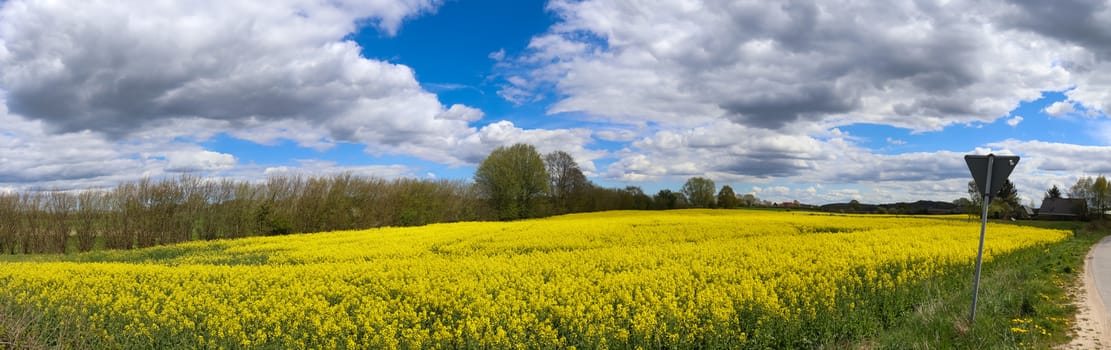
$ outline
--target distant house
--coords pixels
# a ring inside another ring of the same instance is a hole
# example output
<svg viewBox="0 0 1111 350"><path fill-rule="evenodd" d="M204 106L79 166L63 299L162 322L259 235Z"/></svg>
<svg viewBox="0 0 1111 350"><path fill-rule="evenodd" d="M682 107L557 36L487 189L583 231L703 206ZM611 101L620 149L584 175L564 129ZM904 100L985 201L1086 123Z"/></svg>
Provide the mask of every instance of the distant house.
<svg viewBox="0 0 1111 350"><path fill-rule="evenodd" d="M1038 212L1038 218L1050 220L1074 220L1084 218L1087 210L1087 204L1084 199L1060 198L1048 198L1043 200L1042 205Z"/></svg>
<svg viewBox="0 0 1111 350"><path fill-rule="evenodd" d="M782 202L779 206L779 207L784 208L798 208L800 207L800 203L796 200L792 202Z"/></svg>

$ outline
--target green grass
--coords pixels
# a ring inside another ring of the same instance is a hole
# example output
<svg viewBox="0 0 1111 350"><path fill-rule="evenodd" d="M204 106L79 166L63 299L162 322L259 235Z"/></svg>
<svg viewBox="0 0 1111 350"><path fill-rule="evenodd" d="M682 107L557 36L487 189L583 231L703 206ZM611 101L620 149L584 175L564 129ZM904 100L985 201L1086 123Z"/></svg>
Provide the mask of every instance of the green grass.
<svg viewBox="0 0 1111 350"><path fill-rule="evenodd" d="M34 317L28 313L24 312L18 312L0 307L0 349L45 349L47 348L40 340L33 335L32 324L36 323Z"/></svg>
<svg viewBox="0 0 1111 350"><path fill-rule="evenodd" d="M976 320L974 324L969 324L973 273L972 265L962 273L955 273L928 281L920 286L932 296L927 301L918 305L898 322L872 338L863 340L857 347L869 348L916 349L974 349L1049 348L1068 342L1071 338L1071 327L1077 310L1068 296L1068 290L1075 287L1087 253L1095 242L1111 232L1106 222L1094 223L1021 221L1014 224L1074 230L1074 236L1062 242L1026 248L985 263L982 270ZM990 242L991 230L987 234Z"/></svg>

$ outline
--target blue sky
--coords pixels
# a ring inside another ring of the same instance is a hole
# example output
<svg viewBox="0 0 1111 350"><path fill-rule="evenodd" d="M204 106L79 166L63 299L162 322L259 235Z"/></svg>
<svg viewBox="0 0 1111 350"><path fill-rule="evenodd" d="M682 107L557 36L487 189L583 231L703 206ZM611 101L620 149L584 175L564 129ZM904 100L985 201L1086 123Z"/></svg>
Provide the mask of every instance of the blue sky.
<svg viewBox="0 0 1111 350"><path fill-rule="evenodd" d="M888 2L876 4L741 2L402 0L369 4L355 1L275 1L267 4L198 2L128 5L108 3L70 4L63 8L43 1L11 0L0 6L0 190L96 188L147 177L172 177L185 173L253 181L284 172L322 176L346 171L364 176L469 179L477 163L495 147L525 141L545 152L561 150L571 153L594 183L610 187L640 186L647 192L679 188L689 177L702 176L768 200L804 202L950 200L966 195L963 154L996 152L1024 157L1012 177L1025 201L1037 203L1049 185L1068 187L1079 177L1111 173L1111 78L1110 7L1107 2L1070 3L1050 8L1018 1Z"/></svg>

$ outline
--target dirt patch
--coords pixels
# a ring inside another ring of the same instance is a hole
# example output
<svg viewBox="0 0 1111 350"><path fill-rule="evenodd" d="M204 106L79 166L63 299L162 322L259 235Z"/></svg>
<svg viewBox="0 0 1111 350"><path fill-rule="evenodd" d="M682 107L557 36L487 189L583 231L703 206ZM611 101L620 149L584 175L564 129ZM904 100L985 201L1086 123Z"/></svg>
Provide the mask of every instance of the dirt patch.
<svg viewBox="0 0 1111 350"><path fill-rule="evenodd" d="M1086 255L1080 285L1072 291L1073 297L1077 304L1078 310L1073 328L1075 335L1072 341L1063 347L1063 349L1105 349L1111 347L1111 324L1105 302L1100 295L1096 285L1092 268L1092 254L1093 250Z"/></svg>

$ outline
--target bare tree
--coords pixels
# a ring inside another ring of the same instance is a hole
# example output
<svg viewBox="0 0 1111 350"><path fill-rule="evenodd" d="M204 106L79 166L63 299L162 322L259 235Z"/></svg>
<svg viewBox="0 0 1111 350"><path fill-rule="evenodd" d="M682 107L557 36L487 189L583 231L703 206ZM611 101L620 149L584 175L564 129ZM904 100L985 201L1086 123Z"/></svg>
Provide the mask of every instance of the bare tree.
<svg viewBox="0 0 1111 350"><path fill-rule="evenodd" d="M52 238L51 245L45 248L47 251L56 252L66 252L71 230L69 224L71 214L75 211L77 203L76 197L67 193L59 191L53 191L45 194L48 199L47 205L49 234Z"/></svg>
<svg viewBox="0 0 1111 350"><path fill-rule="evenodd" d="M103 221L108 211L106 207L104 192L90 190L78 193L78 207L76 213L75 231L77 242L77 250L80 252L86 252L94 249L98 232L104 225Z"/></svg>
<svg viewBox="0 0 1111 350"><path fill-rule="evenodd" d="M16 194L6 194L0 194L0 254L13 254L17 253L18 242L16 232L19 220L18 209L19 196Z"/></svg>
<svg viewBox="0 0 1111 350"><path fill-rule="evenodd" d="M1099 175L1092 184L1091 192L1093 200L1094 206L1097 210L1100 218L1103 218L1109 206L1111 206L1111 185L1109 185L1108 180L1103 175Z"/></svg>
<svg viewBox="0 0 1111 350"><path fill-rule="evenodd" d="M553 213L564 213L580 211L582 206L582 201L591 185L571 155L562 151L554 151L544 156L544 162L549 179L550 195Z"/></svg>

